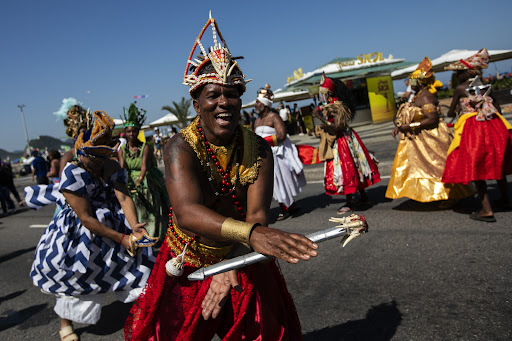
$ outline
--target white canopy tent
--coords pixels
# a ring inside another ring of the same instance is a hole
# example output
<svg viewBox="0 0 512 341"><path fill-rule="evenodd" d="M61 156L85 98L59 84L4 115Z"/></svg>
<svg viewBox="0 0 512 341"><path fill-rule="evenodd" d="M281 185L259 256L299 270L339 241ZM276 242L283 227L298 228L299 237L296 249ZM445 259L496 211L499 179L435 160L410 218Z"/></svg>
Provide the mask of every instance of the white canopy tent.
<svg viewBox="0 0 512 341"><path fill-rule="evenodd" d="M436 58L431 60L433 66L432 69L435 72L440 72L445 71L444 68L450 64L461 59L465 59L477 53L479 50L452 50ZM498 61L512 58L512 50L488 50L490 57L490 62L494 62ZM391 74L392 79L394 80L406 78L416 69L419 64L416 64L411 66L401 69L393 71Z"/></svg>
<svg viewBox="0 0 512 341"><path fill-rule="evenodd" d="M178 122L178 119L174 114L170 113L156 120L150 123L149 122L149 127L154 127L167 125L171 125ZM192 114L187 117L188 120L193 120L196 116L196 114Z"/></svg>

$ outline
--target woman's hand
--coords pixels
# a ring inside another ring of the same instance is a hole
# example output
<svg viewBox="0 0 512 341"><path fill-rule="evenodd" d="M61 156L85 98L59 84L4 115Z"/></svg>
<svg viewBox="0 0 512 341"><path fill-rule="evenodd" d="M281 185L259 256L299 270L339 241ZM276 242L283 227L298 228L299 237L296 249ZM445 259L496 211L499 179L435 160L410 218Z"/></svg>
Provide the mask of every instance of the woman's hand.
<svg viewBox="0 0 512 341"><path fill-rule="evenodd" d="M392 136L395 140L396 138L396 136L400 131L398 127L395 127L392 132Z"/></svg>
<svg viewBox="0 0 512 341"><path fill-rule="evenodd" d="M323 116L321 112L318 107L315 107L313 111L313 115L318 118L321 119L323 118Z"/></svg>
<svg viewBox="0 0 512 341"><path fill-rule="evenodd" d="M143 223L138 223L134 225L136 226L132 226L133 234L138 238L142 236L145 232L147 235L147 232L145 228L144 227L147 223L145 222Z"/></svg>
<svg viewBox="0 0 512 341"><path fill-rule="evenodd" d="M213 276L207 293L202 303L202 315L205 320L208 320L210 316L215 319L218 316L223 306L229 298L228 296L232 288L238 292L242 292L242 289L238 282L236 269L231 271L219 274Z"/></svg>

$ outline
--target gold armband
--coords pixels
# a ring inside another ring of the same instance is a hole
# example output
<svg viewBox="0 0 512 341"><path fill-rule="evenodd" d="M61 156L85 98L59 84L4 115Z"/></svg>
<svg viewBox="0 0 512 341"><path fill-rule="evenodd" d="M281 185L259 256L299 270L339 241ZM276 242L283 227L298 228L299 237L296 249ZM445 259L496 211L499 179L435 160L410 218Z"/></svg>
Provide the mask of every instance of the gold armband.
<svg viewBox="0 0 512 341"><path fill-rule="evenodd" d="M223 223L221 229L221 236L231 241L234 241L249 244L250 235L254 227L261 225L257 223L249 223L241 221L236 220L231 218L227 218Z"/></svg>
<svg viewBox="0 0 512 341"><path fill-rule="evenodd" d="M402 125L402 121L399 119L395 119L395 122L394 122L396 126L396 127L400 128Z"/></svg>
<svg viewBox="0 0 512 341"><path fill-rule="evenodd" d="M270 145L271 146L277 146L278 144L277 135L275 134L271 135L270 135L264 138Z"/></svg>

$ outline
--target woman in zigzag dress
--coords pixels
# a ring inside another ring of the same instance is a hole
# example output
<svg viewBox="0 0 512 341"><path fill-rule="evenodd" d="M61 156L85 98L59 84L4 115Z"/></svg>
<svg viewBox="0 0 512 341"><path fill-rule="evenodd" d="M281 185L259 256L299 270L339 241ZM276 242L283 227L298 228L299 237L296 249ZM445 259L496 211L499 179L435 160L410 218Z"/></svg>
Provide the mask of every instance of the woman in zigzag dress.
<svg viewBox="0 0 512 341"><path fill-rule="evenodd" d="M59 189L65 200L64 207L49 224L36 249L35 258L30 275L34 284L45 293L56 295L57 301L54 310L61 319L60 340L67 341L79 340L73 330L72 322L94 324L100 319L102 294L114 291L122 302L131 302L138 297L149 276L154 260L151 248L135 249L134 240L147 234L142 223L138 222L135 207L126 187L127 176L125 170L108 157L117 149L112 143L111 132L114 125L112 119L98 110L94 115L93 129L80 133L75 143L77 158L66 165L62 172Z"/></svg>

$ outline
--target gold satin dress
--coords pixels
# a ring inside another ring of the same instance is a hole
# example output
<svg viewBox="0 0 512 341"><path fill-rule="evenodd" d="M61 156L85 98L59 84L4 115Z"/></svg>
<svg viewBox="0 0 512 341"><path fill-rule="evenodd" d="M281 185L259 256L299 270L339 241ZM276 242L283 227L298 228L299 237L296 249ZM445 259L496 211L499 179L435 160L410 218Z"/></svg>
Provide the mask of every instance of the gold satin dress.
<svg viewBox="0 0 512 341"><path fill-rule="evenodd" d="M441 180L447 157L447 151L454 136L441 117L436 128L428 129L417 129L411 133L399 133L400 139L393 165L390 179L385 196L391 199L406 197L421 202L428 202L451 199L459 199L467 197L473 194L471 188L465 185L455 184L445 184ZM421 121L425 116L421 108L414 106L410 103L405 103L400 108L396 117L404 124Z"/></svg>

